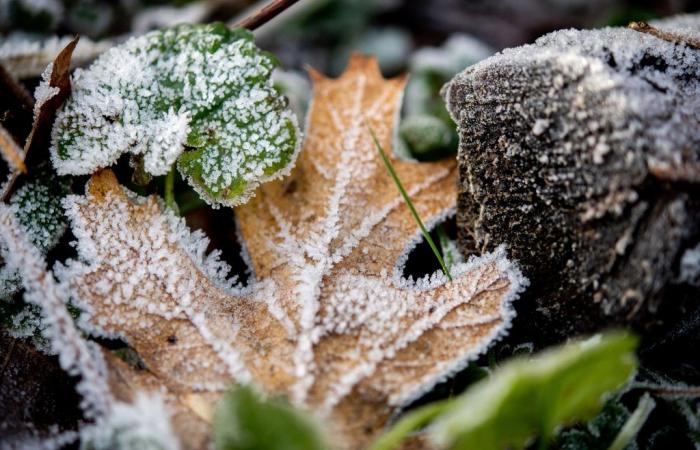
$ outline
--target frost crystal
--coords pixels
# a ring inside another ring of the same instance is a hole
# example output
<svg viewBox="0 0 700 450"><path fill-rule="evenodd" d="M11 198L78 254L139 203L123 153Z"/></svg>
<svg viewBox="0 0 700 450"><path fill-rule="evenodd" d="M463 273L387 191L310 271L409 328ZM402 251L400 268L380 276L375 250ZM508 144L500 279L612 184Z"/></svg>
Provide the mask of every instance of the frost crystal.
<svg viewBox="0 0 700 450"><path fill-rule="evenodd" d="M46 67L56 56L74 38L70 37L58 37L54 36L38 40L36 35L14 32L0 38L0 62L7 71L17 78L30 78L40 76ZM71 58L74 65L82 65L92 60L98 55L113 45L107 41L96 42L82 36Z"/></svg>
<svg viewBox="0 0 700 450"><path fill-rule="evenodd" d="M34 121L37 120L42 107L46 102L60 92L59 88L50 85L50 81L53 70L53 62L50 62L42 74L40 83L37 86L34 93L35 100L34 111Z"/></svg>
<svg viewBox="0 0 700 450"><path fill-rule="evenodd" d="M365 124L370 123L382 145L389 149L403 89L403 79L384 80L373 60L355 57L344 75L333 81L313 72L314 98L309 114L308 139L292 174L282 182L265 184L253 200L235 210L254 275L246 289L224 286L217 259L204 256L205 243L195 238L154 199L132 200L109 170L94 174L83 196L70 196L65 204L77 242L79 258L58 275L91 311L88 319L96 332L121 336L136 350L157 382L174 398L198 394L210 401L221 396L233 382L254 383L270 392L279 393L338 424L338 434L349 442L348 448L363 448L395 410L461 368L507 329L513 314L510 304L526 282L502 249L452 266L453 282L439 272L418 280L403 279L398 264L420 234L377 152ZM456 161L414 164L394 159L393 163L422 217L431 225L454 210ZM121 377L140 376L123 370Z"/></svg>
<svg viewBox="0 0 700 450"><path fill-rule="evenodd" d="M27 182L15 192L10 201L10 208L23 231L34 245L44 254L56 245L67 227L67 220L63 212L61 197L67 193L67 186L45 171L39 171L36 179ZM7 300L19 290L21 285L20 279L16 269L4 265L0 270L0 300ZM26 320L22 320L24 330L29 330L26 325ZM0 242L0 249L5 249Z"/></svg>
<svg viewBox="0 0 700 450"><path fill-rule="evenodd" d="M52 273L48 270L39 250L29 242L16 220L10 207L0 203L0 239L2 239L2 255L8 266L19 270L25 292L25 301L41 307L45 328L45 336L50 343L52 351L58 354L60 366L71 375L79 375L81 379L76 386L76 390L83 396L82 407L87 417L91 418L98 417L110 409L112 397L107 385L104 363L98 348L83 340L66 307L69 296L66 286L55 281Z"/></svg>
<svg viewBox="0 0 700 450"><path fill-rule="evenodd" d="M152 395L139 391L136 395L133 403L115 402L109 414L92 426L84 429L81 433L82 440L81 449L88 450L177 450L181 447L170 425L171 414L160 395Z"/></svg>
<svg viewBox="0 0 700 450"><path fill-rule="evenodd" d="M114 163L123 153L144 154L145 170L154 175L165 175L176 158L181 173L206 201L214 205L232 205L241 203L248 199L257 185L285 174L296 158L300 140L295 117L275 90L270 79L276 62L271 55L256 48L248 31L230 30L221 24L206 25L182 25L136 37L102 55L89 69L74 73L72 96L57 116L52 135L52 159L59 174L88 174Z"/></svg>

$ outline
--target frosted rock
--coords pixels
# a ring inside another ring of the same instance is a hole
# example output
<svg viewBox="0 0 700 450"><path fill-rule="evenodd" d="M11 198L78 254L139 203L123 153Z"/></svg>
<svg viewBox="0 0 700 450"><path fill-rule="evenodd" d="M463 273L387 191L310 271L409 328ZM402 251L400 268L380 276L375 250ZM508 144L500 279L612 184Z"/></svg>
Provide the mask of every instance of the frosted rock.
<svg viewBox="0 0 700 450"><path fill-rule="evenodd" d="M700 51L687 44L671 42L623 27L594 30L562 30L544 36L531 45L506 50L471 67L456 76L443 90L451 115L460 127L460 186L458 216L461 249L468 251L506 244L511 257L520 261L533 282L530 294L538 329L554 335L596 329L615 318L643 317L660 299L665 284L674 277L673 266L700 219L698 199L687 191L687 183L700 182ZM655 24L669 32L681 23L686 36L700 37L700 16L694 15ZM662 183L673 183L672 189L661 188Z"/></svg>

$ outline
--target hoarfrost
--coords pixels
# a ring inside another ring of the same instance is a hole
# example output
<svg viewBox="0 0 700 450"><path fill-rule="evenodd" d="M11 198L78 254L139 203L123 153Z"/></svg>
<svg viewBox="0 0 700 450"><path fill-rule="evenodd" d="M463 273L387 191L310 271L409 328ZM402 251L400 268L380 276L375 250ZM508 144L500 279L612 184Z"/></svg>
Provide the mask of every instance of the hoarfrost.
<svg viewBox="0 0 700 450"><path fill-rule="evenodd" d="M359 423L371 428L397 408L461 368L508 328L513 312L510 304L527 282L502 249L452 266L452 283L439 271L417 282L396 277L392 267L406 253L406 237L419 234L364 125L368 121L385 147L389 146L403 88L402 80L384 80L373 62L355 56L345 76L331 81L312 71L315 95L310 114L309 138L291 179L263 186L259 196L235 212L256 278L245 288L224 285L220 261L202 256L207 242L194 236L153 198L134 202L108 170L94 175L84 196L70 196L65 205L78 243L79 261L72 261L59 275L90 313L93 331L125 338L169 391L204 391L221 394L234 381L255 383L270 391L288 394L292 400L340 423L343 437L356 442L370 437L355 433ZM454 207L454 161L417 165L393 160L419 212L430 223L451 213ZM346 414L354 408L368 412L361 417Z"/></svg>
<svg viewBox="0 0 700 450"><path fill-rule="evenodd" d="M81 407L88 418L99 417L109 410L112 401L112 397L107 384L104 362L99 349L93 344L83 340L66 307L69 296L66 286L55 281L53 275L46 267L46 263L37 247L30 242L18 223L10 207L0 203L0 236L3 242L3 256L8 267L13 267L19 270L25 292L25 301L41 307L43 319L45 326L44 333L54 353L58 354L61 367L73 376L79 375L82 379L76 384L76 389L83 397Z"/></svg>
<svg viewBox="0 0 700 450"><path fill-rule="evenodd" d="M44 171L38 171L39 175L34 179L27 182L16 191L10 201L10 208L23 231L34 245L44 254L56 245L66 229L67 223L61 204L61 198L66 192L66 185ZM7 301L21 288L21 281L17 269L4 264L0 269L0 300ZM14 325L22 325L18 328L10 327L22 335L29 335L32 328L41 329L39 320L27 320L31 317L39 317L35 314L24 313L22 317L13 318ZM1 242L0 249L5 250Z"/></svg>
<svg viewBox="0 0 700 450"><path fill-rule="evenodd" d="M257 184L279 177L288 172L298 153L300 139L295 117L274 89L270 77L275 63L270 55L256 48L249 33L242 30L228 30L221 24L206 25L183 25L133 38L122 45L111 49L95 61L89 69L74 72L72 95L57 116L52 135L52 160L59 174L88 174L114 163L123 153L144 154L147 171L153 175L162 175L168 172L170 164L177 159L180 172L206 201L215 206L237 204L248 200Z"/></svg>
<svg viewBox="0 0 700 450"><path fill-rule="evenodd" d="M700 243L694 247L687 249L682 256L680 264L680 276L679 274L680 281L692 284L696 286L700 286Z"/></svg>
<svg viewBox="0 0 700 450"><path fill-rule="evenodd" d="M180 444L173 431L170 422L171 412L160 395L137 391L133 403L115 402L110 412L96 423L81 430L81 448L93 450L180 450Z"/></svg>
<svg viewBox="0 0 700 450"><path fill-rule="evenodd" d="M15 32L0 38L0 62L7 71L17 78L23 79L40 76L48 64L52 62L56 55L72 41L73 37L59 37L55 36L41 39L33 35ZM81 65L87 63L112 46L112 42L104 41L96 42L82 36L72 55L71 60L74 65Z"/></svg>
<svg viewBox="0 0 700 450"><path fill-rule="evenodd" d="M54 87L50 85L50 81L53 70L53 61L47 65L41 76L41 79L34 92L35 101L33 113L34 113L34 121L36 121L42 108L46 101L47 101L56 95L61 91L58 87Z"/></svg>

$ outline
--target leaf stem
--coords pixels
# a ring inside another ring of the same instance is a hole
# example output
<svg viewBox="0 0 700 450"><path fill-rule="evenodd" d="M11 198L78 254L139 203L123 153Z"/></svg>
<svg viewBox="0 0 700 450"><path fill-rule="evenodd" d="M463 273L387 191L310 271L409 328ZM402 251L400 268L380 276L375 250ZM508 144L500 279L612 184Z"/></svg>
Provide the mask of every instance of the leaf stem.
<svg viewBox="0 0 700 450"><path fill-rule="evenodd" d="M164 192L165 202L166 206L170 209L175 209L174 188L175 169L173 165L170 170L166 176L165 181Z"/></svg>
<svg viewBox="0 0 700 450"><path fill-rule="evenodd" d="M635 410L625 423L608 449L609 450L623 450L628 446L637 435L655 406L655 401L646 392L640 400Z"/></svg>
<svg viewBox="0 0 700 450"><path fill-rule="evenodd" d="M236 24L235 27L245 28L251 31L261 26L278 15L297 2L299 0L273 0L251 15L245 18Z"/></svg>
<svg viewBox="0 0 700 450"><path fill-rule="evenodd" d="M443 260L442 256L423 223L418 214L408 194L404 188L391 162L385 153L372 128L366 123L374 143L379 153L384 164L397 187L406 203L414 219L420 228L424 238L428 243L437 259L443 271L450 281L452 281L452 277Z"/></svg>

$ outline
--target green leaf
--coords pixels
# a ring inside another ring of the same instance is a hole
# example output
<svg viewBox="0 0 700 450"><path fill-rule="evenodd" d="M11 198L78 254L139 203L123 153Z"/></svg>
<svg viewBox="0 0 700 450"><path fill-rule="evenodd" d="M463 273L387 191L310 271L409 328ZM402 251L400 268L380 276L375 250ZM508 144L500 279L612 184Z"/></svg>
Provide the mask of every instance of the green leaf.
<svg viewBox="0 0 700 450"><path fill-rule="evenodd" d="M400 137L405 141L412 155L426 159L437 159L455 151L457 144L457 139L453 124L449 124L439 118L425 114L409 116L403 119L400 124L399 133Z"/></svg>
<svg viewBox="0 0 700 450"><path fill-rule="evenodd" d="M455 401L453 405L432 424L429 430L429 437L438 447L464 450L481 449L523 448L538 434L542 442L547 442L559 427L593 417L603 406L605 394L622 386L635 371L637 363L634 351L638 340L627 333L618 332L595 336L585 341L571 343L545 352L531 359L516 359L506 364L496 371L493 376L475 384Z"/></svg>
<svg viewBox="0 0 700 450"><path fill-rule="evenodd" d="M182 25L145 34L107 51L88 69L74 74L72 95L58 114L52 134L52 159L59 174L88 174L114 163L124 152L143 156L144 170L152 175L166 175L176 161L180 172L203 198L213 206L243 203L260 183L279 177L290 170L301 144L295 116L288 107L285 99L272 87L271 74L277 62L272 55L257 48L249 32L241 29L228 29L221 23L205 25Z"/></svg>
<svg viewBox="0 0 700 450"><path fill-rule="evenodd" d="M326 448L314 424L310 419L281 400L273 399L263 399L249 387L237 387L226 395L218 406L214 420L214 445L216 450L322 450Z"/></svg>
<svg viewBox="0 0 700 450"><path fill-rule="evenodd" d="M45 254L56 246L67 227L67 222L61 202L69 190L66 180L59 180L49 169L43 168L37 170L28 181L23 184L12 196L9 203L13 213L33 244ZM21 281L16 270L11 270L3 265L0 269L0 300L8 300L21 288Z"/></svg>

